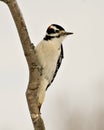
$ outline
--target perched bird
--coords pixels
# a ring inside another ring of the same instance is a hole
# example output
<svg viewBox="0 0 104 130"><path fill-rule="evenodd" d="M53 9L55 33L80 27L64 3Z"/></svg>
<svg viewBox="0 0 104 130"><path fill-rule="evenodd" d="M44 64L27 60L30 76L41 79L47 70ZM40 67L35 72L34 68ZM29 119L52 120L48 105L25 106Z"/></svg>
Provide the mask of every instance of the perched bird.
<svg viewBox="0 0 104 130"><path fill-rule="evenodd" d="M45 94L45 92L49 86L50 86L54 79L61 64L62 60L64 56L63 55L63 49L62 42L66 36L73 34L72 32L66 32L64 28L59 25L55 24L51 24L53 25L50 25L46 31L46 34L42 41L36 46L36 52L39 62L42 67L42 80L40 86L40 90L39 97L40 107L43 102Z"/></svg>

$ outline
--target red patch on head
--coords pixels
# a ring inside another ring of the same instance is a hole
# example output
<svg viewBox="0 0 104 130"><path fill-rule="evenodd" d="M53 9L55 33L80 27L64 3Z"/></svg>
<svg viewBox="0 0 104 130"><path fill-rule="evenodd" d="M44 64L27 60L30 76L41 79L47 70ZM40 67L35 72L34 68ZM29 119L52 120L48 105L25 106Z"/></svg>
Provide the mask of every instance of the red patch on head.
<svg viewBox="0 0 104 130"><path fill-rule="evenodd" d="M51 25L47 28L50 29L51 29Z"/></svg>

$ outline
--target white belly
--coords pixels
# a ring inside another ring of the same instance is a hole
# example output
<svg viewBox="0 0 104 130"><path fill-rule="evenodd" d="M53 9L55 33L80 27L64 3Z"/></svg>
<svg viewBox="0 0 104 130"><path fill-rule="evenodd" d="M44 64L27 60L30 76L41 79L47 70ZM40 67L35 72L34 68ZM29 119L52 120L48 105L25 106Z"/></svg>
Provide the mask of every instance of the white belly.
<svg viewBox="0 0 104 130"><path fill-rule="evenodd" d="M39 46L36 47L37 56L38 56L40 64L42 65L43 69L43 74L44 78L48 80L50 83L53 78L54 73L56 69L57 62L60 54L61 49L60 48L60 44L57 45L55 44L46 43L42 44L40 42Z"/></svg>

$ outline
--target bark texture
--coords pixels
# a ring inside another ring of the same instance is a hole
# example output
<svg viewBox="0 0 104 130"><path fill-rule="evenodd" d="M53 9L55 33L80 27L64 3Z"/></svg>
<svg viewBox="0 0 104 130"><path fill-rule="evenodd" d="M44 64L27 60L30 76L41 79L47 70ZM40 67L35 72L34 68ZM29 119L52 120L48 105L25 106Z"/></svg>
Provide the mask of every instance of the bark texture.
<svg viewBox="0 0 104 130"><path fill-rule="evenodd" d="M0 1L5 2L8 6L12 15L13 18L16 25L21 42L23 48L24 54L26 58L28 64L29 70L29 82L28 87L26 91L26 95L29 109L30 113L34 128L34 130L45 130L44 122L43 121L40 114L39 108L40 104L39 105L37 93L39 94L39 85L41 81L41 74L42 69L40 65L39 64L38 59L36 55L35 47L31 42L28 32L26 27L25 22L22 15L18 5L16 1L17 0L0 0Z"/></svg>

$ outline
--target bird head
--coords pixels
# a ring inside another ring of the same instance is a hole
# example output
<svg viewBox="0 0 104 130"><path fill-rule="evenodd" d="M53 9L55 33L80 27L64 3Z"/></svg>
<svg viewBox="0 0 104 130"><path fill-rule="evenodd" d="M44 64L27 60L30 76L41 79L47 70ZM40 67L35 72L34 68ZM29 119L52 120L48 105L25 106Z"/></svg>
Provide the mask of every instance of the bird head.
<svg viewBox="0 0 104 130"><path fill-rule="evenodd" d="M74 33L65 31L65 29L59 25L55 24L51 24L47 29L46 31L46 35L44 39L45 40L50 40L56 38L59 40L59 39L62 40L67 36L72 34Z"/></svg>

